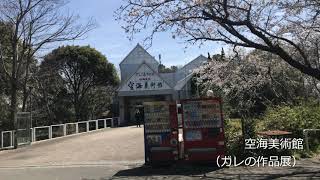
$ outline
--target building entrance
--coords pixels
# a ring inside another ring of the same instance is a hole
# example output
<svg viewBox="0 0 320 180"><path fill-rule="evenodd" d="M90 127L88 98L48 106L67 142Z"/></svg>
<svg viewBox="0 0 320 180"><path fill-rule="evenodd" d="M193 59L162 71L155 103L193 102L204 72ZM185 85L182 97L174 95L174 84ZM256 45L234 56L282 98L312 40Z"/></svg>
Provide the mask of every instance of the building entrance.
<svg viewBox="0 0 320 180"><path fill-rule="evenodd" d="M154 96L139 96L129 97L125 97L125 105L124 103L126 113L125 114L126 117L124 118L128 120L128 124L135 124L135 115L136 109L139 109L140 112L143 112L143 103L146 102L162 101L166 101L171 100L171 95L158 95Z"/></svg>

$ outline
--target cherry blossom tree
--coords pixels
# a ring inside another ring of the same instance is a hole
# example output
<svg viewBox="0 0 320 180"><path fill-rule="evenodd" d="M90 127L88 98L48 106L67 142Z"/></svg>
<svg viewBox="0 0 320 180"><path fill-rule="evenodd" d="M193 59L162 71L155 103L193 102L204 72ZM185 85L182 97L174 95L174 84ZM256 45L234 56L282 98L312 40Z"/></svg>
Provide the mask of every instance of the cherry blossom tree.
<svg viewBox="0 0 320 180"><path fill-rule="evenodd" d="M152 42L155 33L167 31L171 31L173 38L179 37L191 43L216 42L221 42L233 46L238 46L260 50L271 53L281 58L281 60L303 73L320 80L320 69L319 56L314 56L308 52L319 54L318 44L320 36L320 8L319 1L315 0L265 0L261 1L253 0L125 0L124 5L120 7L116 13L118 20L124 23L123 27L128 34L130 39L135 34L141 31L148 31L150 36L146 37L146 41Z"/></svg>
<svg viewBox="0 0 320 180"><path fill-rule="evenodd" d="M242 127L244 137L247 138L252 137L254 130L254 123L253 118L258 115L261 115L268 106L280 104L293 104L299 101L298 97L310 96L312 87L312 84L308 85L307 77L295 69L289 66L278 58L270 53L266 53L262 51L257 50L249 53L249 55L240 50L238 54L234 55L231 55L223 60L220 58L213 58L220 56L215 56L206 64L198 68L195 72L198 78L198 85L202 91L201 93L205 95L208 90L214 90L215 96L223 96L226 102L233 110L237 114L241 117ZM268 62L264 60L268 58Z"/></svg>

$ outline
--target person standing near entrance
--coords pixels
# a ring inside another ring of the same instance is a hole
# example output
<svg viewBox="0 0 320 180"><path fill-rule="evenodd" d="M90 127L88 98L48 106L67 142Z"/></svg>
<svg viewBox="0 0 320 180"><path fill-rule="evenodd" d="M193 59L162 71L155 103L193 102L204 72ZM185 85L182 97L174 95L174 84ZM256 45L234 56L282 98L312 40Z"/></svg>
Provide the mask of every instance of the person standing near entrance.
<svg viewBox="0 0 320 180"><path fill-rule="evenodd" d="M140 113L139 109L136 109L135 115L136 125L138 127L140 127L141 121L141 111Z"/></svg>

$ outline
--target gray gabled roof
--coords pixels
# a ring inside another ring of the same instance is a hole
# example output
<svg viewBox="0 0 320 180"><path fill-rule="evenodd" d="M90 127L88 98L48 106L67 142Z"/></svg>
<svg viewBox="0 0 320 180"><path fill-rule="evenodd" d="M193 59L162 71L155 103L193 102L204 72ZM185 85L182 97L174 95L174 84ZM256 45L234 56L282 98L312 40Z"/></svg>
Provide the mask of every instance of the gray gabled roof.
<svg viewBox="0 0 320 180"><path fill-rule="evenodd" d="M184 87L185 87L188 81L193 77L193 73L190 74L186 76L186 77L182 79L177 82L174 88L174 90L180 90Z"/></svg>
<svg viewBox="0 0 320 180"><path fill-rule="evenodd" d="M199 56L182 67L183 68L181 68L177 70L181 72L183 71L187 71L187 73L189 74L191 72L188 72L190 70L196 69L195 68L200 66L203 65L204 62L208 61L208 58L202 55L201 55Z"/></svg>
<svg viewBox="0 0 320 180"><path fill-rule="evenodd" d="M120 64L121 74L121 84L118 90L118 92L125 83L136 73L143 64L145 64L151 69L173 90L181 90L191 78L193 74L193 70L204 64L204 63L208 61L208 58L202 55L197 57L178 70L174 73L159 73L158 70L159 62L155 60L155 58L148 53L140 44L137 44L133 50L122 60Z"/></svg>
<svg viewBox="0 0 320 180"><path fill-rule="evenodd" d="M206 62L208 61L208 58L204 57L206 56L201 55L199 56L181 68L176 72L176 80L178 81L188 76L188 75L193 73L194 69L195 69L201 66Z"/></svg>
<svg viewBox="0 0 320 180"><path fill-rule="evenodd" d="M159 62L155 60L155 58L148 53L140 44L137 44L133 50L120 62L120 66L124 64L142 64L140 63L144 61L145 62L147 63L145 64L159 64ZM138 61L142 61L140 62Z"/></svg>

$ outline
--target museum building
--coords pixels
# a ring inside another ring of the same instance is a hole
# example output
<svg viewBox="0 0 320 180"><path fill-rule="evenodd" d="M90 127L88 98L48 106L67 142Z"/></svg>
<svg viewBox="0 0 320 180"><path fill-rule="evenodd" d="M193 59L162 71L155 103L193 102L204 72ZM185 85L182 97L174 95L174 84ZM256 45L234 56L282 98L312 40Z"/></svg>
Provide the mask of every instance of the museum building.
<svg viewBox="0 0 320 180"><path fill-rule="evenodd" d="M119 87L117 90L117 96L119 107L120 124L124 125L126 124L135 122L134 115L136 108L142 107L143 102L154 101L177 101L191 97L191 80L193 76L193 70L205 63L208 59L202 55L193 60L181 68L178 69L174 72L165 73L163 72L159 72L159 67L160 63L144 49L141 45L138 44L120 63L121 82Z"/></svg>

